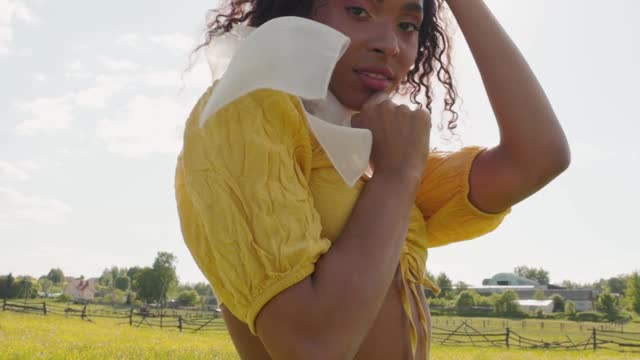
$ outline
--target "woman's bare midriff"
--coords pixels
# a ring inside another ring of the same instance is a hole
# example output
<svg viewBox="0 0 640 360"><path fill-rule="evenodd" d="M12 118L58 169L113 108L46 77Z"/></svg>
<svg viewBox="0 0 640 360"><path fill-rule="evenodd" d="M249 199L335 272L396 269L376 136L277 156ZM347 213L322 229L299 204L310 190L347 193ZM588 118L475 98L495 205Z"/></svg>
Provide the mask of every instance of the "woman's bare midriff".
<svg viewBox="0 0 640 360"><path fill-rule="evenodd" d="M372 327L361 346L355 360L386 360L390 359L405 360L411 359L410 332L410 324L404 312L401 299L402 285L402 278L399 270L398 270L380 311ZM247 325L240 321L223 306L224 319L240 357L244 360L271 360L259 338L251 334ZM413 296L409 296L412 309L414 322L418 333L418 347L415 359L420 360L425 359L424 332L420 326L417 306L422 306L428 314L426 299L423 294L423 289L419 285L419 293L421 297L421 305L417 304Z"/></svg>

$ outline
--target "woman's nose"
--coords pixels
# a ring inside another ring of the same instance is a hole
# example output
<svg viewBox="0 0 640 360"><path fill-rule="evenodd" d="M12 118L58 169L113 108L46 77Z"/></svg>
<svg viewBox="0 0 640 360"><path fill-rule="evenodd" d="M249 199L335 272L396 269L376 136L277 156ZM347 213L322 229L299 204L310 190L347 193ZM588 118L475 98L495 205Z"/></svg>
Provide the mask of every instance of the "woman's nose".
<svg viewBox="0 0 640 360"><path fill-rule="evenodd" d="M379 23L372 26L370 33L369 46L370 50L392 57L397 56L400 52L400 44L394 27L392 24L384 23Z"/></svg>

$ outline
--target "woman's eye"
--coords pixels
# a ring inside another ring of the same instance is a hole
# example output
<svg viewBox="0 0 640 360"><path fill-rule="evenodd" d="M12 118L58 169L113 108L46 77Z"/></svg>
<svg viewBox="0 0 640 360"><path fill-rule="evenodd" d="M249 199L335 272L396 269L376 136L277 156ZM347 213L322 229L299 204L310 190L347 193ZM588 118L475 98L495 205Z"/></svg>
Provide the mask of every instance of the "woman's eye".
<svg viewBox="0 0 640 360"><path fill-rule="evenodd" d="M407 22L404 22L399 24L400 29L404 31L410 32L414 31L418 32L420 30L418 26L415 24Z"/></svg>
<svg viewBox="0 0 640 360"><path fill-rule="evenodd" d="M346 8L349 13L350 11L351 15L352 15L359 18L365 18L369 17L369 14L366 9L360 7L354 6L350 7L348 7Z"/></svg>

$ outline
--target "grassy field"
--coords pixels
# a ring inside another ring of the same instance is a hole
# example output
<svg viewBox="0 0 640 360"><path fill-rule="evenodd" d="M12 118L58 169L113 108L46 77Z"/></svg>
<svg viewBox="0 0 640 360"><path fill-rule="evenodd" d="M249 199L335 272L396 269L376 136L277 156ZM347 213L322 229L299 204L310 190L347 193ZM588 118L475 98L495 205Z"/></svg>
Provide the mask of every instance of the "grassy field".
<svg viewBox="0 0 640 360"><path fill-rule="evenodd" d="M0 312L0 359L168 359L238 359L227 332L222 329L199 333L179 332L175 330L152 328L132 328L127 325L118 325L119 320L105 319L96 319L92 322L83 321L77 318L68 319L62 316L50 315L45 317L40 315L26 315L8 312ZM590 351L571 352L538 350L534 351L494 349L455 348L435 345L432 356L433 360L517 360L541 360L616 359L635 360L640 359L640 354L623 354L605 351L594 352ZM473 319L473 323L481 329L481 319ZM553 328L552 324L545 327Z"/></svg>

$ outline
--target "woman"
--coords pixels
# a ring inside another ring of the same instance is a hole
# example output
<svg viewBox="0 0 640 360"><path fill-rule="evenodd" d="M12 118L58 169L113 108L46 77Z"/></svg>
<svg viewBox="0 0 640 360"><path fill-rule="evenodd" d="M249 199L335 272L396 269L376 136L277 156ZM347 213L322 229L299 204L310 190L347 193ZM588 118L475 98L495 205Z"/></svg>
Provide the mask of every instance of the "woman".
<svg viewBox="0 0 640 360"><path fill-rule="evenodd" d="M213 51L212 71L223 74L196 105L186 126L183 152L179 158L176 180L177 199L184 239L200 268L211 282L222 305L224 318L235 345L242 359L429 359L430 321L423 286L439 291L424 275L428 248L473 238L494 230L514 205L540 189L567 168L570 156L566 138L544 93L527 64L482 0L235 0L210 24L207 44L240 42L226 71L218 70L219 49ZM493 106L501 136L500 143L492 148L468 147L452 153L429 152L430 114L392 103L389 95L409 92L413 102L431 108L432 78L437 78L447 89L445 108L452 115L447 127L454 130L458 116L453 110L456 94L451 77L446 34L441 19L445 4L451 9L472 51ZM243 22L251 26L230 37Z"/></svg>

